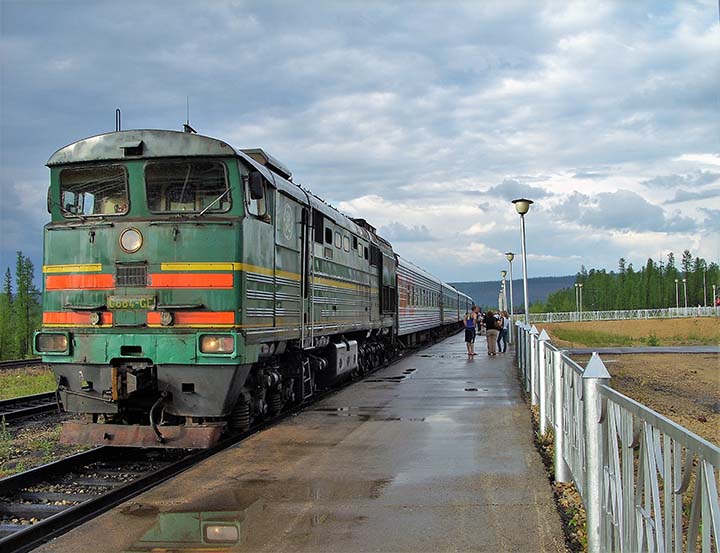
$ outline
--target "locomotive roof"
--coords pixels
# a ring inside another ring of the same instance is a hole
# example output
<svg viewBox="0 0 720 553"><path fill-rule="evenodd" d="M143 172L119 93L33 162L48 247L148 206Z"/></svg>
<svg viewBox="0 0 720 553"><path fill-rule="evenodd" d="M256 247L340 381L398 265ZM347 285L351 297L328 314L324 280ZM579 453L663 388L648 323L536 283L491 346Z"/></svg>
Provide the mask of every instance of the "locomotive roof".
<svg viewBox="0 0 720 553"><path fill-rule="evenodd" d="M48 167L64 164L106 160L124 160L136 158L214 156L236 156L238 151L227 143L214 138L185 132L165 130L128 130L102 134L83 139L68 145L56 151L47 162ZM139 155L127 152L142 146Z"/></svg>
<svg viewBox="0 0 720 553"><path fill-rule="evenodd" d="M260 149L238 149L219 139L197 134L171 130L151 129L140 129L104 133L77 141L57 150L50 158L46 165L50 167L61 165L86 162L171 157L209 157L231 156L241 158L248 165L262 173L272 186L303 203L311 206L339 225L366 239L372 239L392 250L392 245L376 234L369 232L327 203L307 190L289 180L292 176L290 170L280 162Z"/></svg>

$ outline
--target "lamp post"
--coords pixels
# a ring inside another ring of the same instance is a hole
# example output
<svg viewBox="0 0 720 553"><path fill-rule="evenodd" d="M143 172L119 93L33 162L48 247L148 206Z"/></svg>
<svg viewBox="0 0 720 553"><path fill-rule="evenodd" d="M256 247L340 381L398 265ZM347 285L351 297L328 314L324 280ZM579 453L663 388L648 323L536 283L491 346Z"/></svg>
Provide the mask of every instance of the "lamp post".
<svg viewBox="0 0 720 553"><path fill-rule="evenodd" d="M678 287L679 279L676 278L675 281L676 301L676 309L679 309L679 294Z"/></svg>
<svg viewBox="0 0 720 553"><path fill-rule="evenodd" d="M582 320L583 308L583 296L582 298L583 283L579 283L578 287L579 289L579 312L580 320Z"/></svg>
<svg viewBox="0 0 720 553"><path fill-rule="evenodd" d="M706 277L706 273L707 271L706 267L703 267L703 306L707 308L707 296Z"/></svg>
<svg viewBox="0 0 720 553"><path fill-rule="evenodd" d="M506 279L507 271L503 270L501 271L502 281L503 306L502 310L507 310L507 300L506 283Z"/></svg>
<svg viewBox="0 0 720 553"><path fill-rule="evenodd" d="M514 314L513 309L513 281L512 262L514 258L514 252L506 252L506 257L509 263L509 286L510 290L509 295L509 305L511 320Z"/></svg>
<svg viewBox="0 0 720 553"><path fill-rule="evenodd" d="M577 315L579 311L579 297L578 282L574 283L575 297L576 306L575 313L575 318L577 318Z"/></svg>
<svg viewBox="0 0 720 553"><path fill-rule="evenodd" d="M517 212L520 216L521 220L521 249L523 272L524 307L526 325L529 324L529 308L528 293L527 270L526 241L525 234L525 221L524 216L529 211L530 205L534 203L532 200L521 198L511 201L515 206Z"/></svg>
<svg viewBox="0 0 720 553"><path fill-rule="evenodd" d="M682 279L684 291L684 306L687 311L688 304L687 306L687 278L684 278Z"/></svg>

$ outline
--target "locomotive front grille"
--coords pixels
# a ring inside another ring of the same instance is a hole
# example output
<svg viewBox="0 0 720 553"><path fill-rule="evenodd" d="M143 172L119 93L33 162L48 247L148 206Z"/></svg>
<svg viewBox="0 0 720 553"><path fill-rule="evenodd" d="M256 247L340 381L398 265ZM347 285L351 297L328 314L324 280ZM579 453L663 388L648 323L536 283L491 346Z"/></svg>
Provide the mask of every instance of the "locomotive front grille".
<svg viewBox="0 0 720 553"><path fill-rule="evenodd" d="M115 279L117 287L143 287L147 286L147 265L144 264L140 265L133 264L135 265L116 265L116 277Z"/></svg>

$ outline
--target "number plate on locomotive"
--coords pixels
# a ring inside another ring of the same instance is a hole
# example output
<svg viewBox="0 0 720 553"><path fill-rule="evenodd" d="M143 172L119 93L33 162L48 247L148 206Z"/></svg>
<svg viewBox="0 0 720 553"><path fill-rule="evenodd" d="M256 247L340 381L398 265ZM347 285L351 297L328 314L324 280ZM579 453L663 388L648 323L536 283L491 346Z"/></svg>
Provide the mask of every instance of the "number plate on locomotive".
<svg viewBox="0 0 720 553"><path fill-rule="evenodd" d="M106 305L109 310L153 310L156 306L156 300L155 296L108 296Z"/></svg>

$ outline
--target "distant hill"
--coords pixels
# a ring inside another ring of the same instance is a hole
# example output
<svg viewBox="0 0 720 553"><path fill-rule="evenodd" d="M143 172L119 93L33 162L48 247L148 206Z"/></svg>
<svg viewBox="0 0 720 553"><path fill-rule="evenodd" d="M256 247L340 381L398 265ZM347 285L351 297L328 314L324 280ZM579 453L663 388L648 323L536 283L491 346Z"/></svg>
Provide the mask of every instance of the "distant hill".
<svg viewBox="0 0 720 553"><path fill-rule="evenodd" d="M484 308L491 307L497 307L501 284L499 280L494 281L474 282L456 282L451 284L461 291L472 297L476 303ZM575 274L570 276L544 277L528 278L528 291L531 304L538 301L546 301L549 294L560 289L573 286L576 280ZM513 303L516 308L523 304L523 288L522 279L513 279ZM509 282L507 282L508 293L509 295Z"/></svg>

